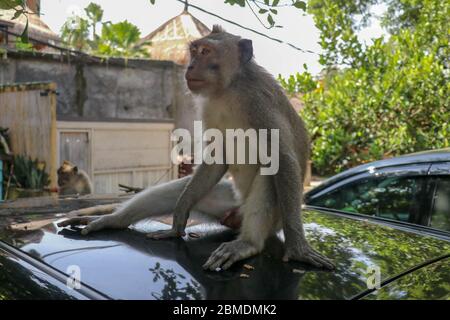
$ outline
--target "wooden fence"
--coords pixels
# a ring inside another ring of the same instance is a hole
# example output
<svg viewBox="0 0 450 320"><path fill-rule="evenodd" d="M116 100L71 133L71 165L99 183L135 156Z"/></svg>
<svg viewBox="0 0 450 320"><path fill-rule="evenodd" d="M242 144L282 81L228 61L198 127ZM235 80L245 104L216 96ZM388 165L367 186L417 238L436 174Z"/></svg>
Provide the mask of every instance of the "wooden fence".
<svg viewBox="0 0 450 320"><path fill-rule="evenodd" d="M46 166L46 170L50 177L51 181L50 187L57 187L57 156L56 149L57 145L56 140L56 96L55 98L56 87L56 83L21 83L23 84L0 85L0 127L9 128L11 149L15 155L26 155L34 159L45 162Z"/></svg>

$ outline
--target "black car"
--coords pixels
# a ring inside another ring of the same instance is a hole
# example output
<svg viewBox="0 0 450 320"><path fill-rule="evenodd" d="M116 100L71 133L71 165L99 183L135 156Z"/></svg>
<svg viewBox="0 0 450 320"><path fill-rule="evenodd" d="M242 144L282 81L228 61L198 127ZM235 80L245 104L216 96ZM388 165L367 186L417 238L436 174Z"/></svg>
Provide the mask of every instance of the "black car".
<svg viewBox="0 0 450 320"><path fill-rule="evenodd" d="M190 226L186 233L193 232L199 237L189 237L159 241L147 239L144 233L162 228L161 223L156 221L143 221L125 230L106 230L82 236L79 228L59 228L56 224L64 215L18 215L4 228L0 230L0 299L152 299L156 300L173 299L450 299L450 237L429 228L354 214L343 214L323 209L305 209L304 216L306 234L312 246L335 261L336 267L334 271L323 270L299 263L282 261L283 243L279 236L269 239L262 253L233 266L228 271L218 272L203 271L202 266L212 251L224 241L230 241L237 235L221 226L203 224Z"/></svg>
<svg viewBox="0 0 450 320"><path fill-rule="evenodd" d="M345 212L356 213L425 226L446 232L450 232L450 148L411 154L369 163L350 169L327 180L317 187L305 194L305 202L308 206L329 208Z"/></svg>

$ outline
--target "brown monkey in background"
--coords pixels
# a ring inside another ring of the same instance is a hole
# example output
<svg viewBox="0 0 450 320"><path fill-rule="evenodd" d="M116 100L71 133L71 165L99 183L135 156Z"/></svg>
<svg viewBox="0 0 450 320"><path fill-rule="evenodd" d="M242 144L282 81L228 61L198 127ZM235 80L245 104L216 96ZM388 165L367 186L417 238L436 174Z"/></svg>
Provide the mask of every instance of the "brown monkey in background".
<svg viewBox="0 0 450 320"><path fill-rule="evenodd" d="M69 161L65 160L57 171L58 177L59 194L64 195L72 195L77 194L81 195L86 194L90 194L94 191L89 177L86 172L80 169Z"/></svg>
<svg viewBox="0 0 450 320"><path fill-rule="evenodd" d="M204 162L197 167L193 175L145 190L123 205L113 214L101 217L74 218L61 222L60 226L86 224L83 234L106 228L124 228L141 219L173 212L173 224L171 229L153 232L147 235L153 239L159 239L184 236L188 218L191 211L198 211L218 220L223 219L225 214L237 206L242 220L239 237L235 240L220 245L205 263L204 268L209 270L226 269L236 262L261 252L268 237L283 228L285 239L284 261L293 260L309 263L317 267L334 268L333 263L311 247L306 239L301 218L301 205L303 185L310 145L304 124L275 79L254 61L252 41L228 33L218 26L214 26L211 34L191 43L190 48L191 60L185 76L189 90L201 97L204 127L218 129L225 135L225 129L279 129L279 171L274 175L263 175L258 171L262 166L259 158L257 164L208 164ZM223 177L227 171L233 176L234 187Z"/></svg>

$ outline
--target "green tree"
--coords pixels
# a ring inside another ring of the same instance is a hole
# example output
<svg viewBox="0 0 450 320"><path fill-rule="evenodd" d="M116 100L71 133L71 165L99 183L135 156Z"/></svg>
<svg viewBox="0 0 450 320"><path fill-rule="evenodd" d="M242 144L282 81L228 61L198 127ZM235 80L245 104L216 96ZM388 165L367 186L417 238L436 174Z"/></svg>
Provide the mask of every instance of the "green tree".
<svg viewBox="0 0 450 320"><path fill-rule="evenodd" d="M149 56L146 50L137 45L140 38L140 30L134 25L126 20L118 23L103 22L103 9L95 3L91 3L85 8L86 18L75 16L70 17L64 24L61 31L62 40L70 47L93 54L110 57L122 57L126 58L139 57L147 57ZM97 35L97 27L98 23L102 25L101 35Z"/></svg>
<svg viewBox="0 0 450 320"><path fill-rule="evenodd" d="M63 25L61 29L61 37L64 43L68 46L77 50L82 51L90 51L89 30L89 22L85 19L81 17L75 15L70 17Z"/></svg>
<svg viewBox="0 0 450 320"><path fill-rule="evenodd" d="M103 24L102 33L99 42L97 53L101 55L116 57L123 57L127 58L132 57L148 57L147 51L141 47L136 45L140 38L140 31L136 26L126 20L118 23L107 23Z"/></svg>
<svg viewBox="0 0 450 320"><path fill-rule="evenodd" d="M92 41L93 41L92 45L95 49L96 48L98 44L98 40L99 36L97 34L97 26L101 21L102 23L103 15L103 10L100 5L99 5L95 3L91 3L85 8L85 12L87 16L89 24L89 26L92 30Z"/></svg>
<svg viewBox="0 0 450 320"><path fill-rule="evenodd" d="M310 90L299 90L305 87L304 83L311 80L311 76L307 71L289 79L281 79L281 84L292 94L301 94L306 105L302 112L312 137L314 168L321 174L331 174L364 162L411 152L450 146L450 117L449 44L448 40L450 7L449 1L427 0L389 0L386 14L380 20L391 34L375 39L371 45L363 45L356 35L362 21L368 21L370 6L376 2L369 0L354 1L310 0L309 8L321 33L321 43L324 53L321 57L321 62L325 68L323 77L314 85L308 84Z"/></svg>

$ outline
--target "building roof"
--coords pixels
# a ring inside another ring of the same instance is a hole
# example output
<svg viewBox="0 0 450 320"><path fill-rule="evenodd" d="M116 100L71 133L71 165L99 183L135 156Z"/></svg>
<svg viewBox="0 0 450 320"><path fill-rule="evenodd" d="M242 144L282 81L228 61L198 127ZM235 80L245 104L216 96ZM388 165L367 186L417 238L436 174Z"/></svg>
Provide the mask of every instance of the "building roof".
<svg viewBox="0 0 450 320"><path fill-rule="evenodd" d="M28 30L28 35L31 40L35 40L42 41L47 43L54 44L60 41L60 39L58 35L52 31L46 23L42 21L38 14L28 14L28 23L29 23ZM0 10L0 24L7 25L10 32L17 34L22 34L25 27L27 20L27 16L26 18L23 14L16 19L12 20L13 17L16 11L11 9L12 10Z"/></svg>
<svg viewBox="0 0 450 320"><path fill-rule="evenodd" d="M163 60L170 60L183 65L188 63L189 59L188 44L189 42L202 37L210 33L210 29L186 10L185 9L182 13L169 20L158 28L145 37L140 40L140 45L147 49L150 54L150 59Z"/></svg>

